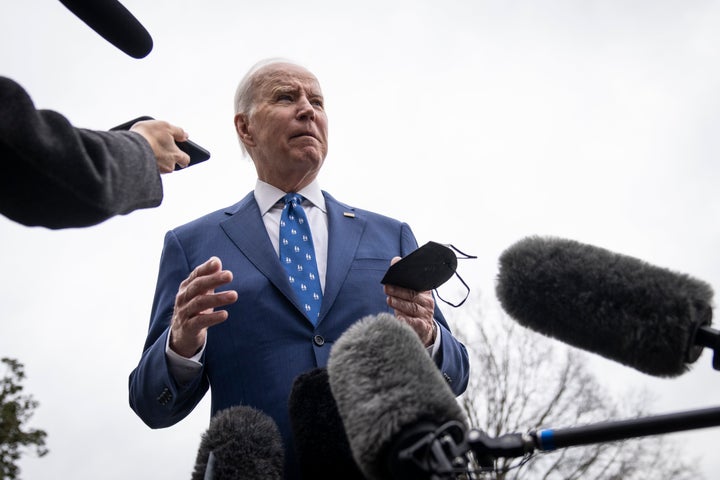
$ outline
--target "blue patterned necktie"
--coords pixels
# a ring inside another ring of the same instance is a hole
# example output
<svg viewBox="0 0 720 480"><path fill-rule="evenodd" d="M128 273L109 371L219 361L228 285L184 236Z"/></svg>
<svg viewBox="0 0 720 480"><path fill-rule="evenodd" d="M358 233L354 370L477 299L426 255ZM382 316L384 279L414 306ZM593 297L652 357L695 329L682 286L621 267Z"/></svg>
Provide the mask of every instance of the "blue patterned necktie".
<svg viewBox="0 0 720 480"><path fill-rule="evenodd" d="M289 193L282 199L285 203L281 216L280 225L279 257L288 274L288 280L295 291L307 317L316 326L322 301L322 291L320 283L312 238L308 221L301 204L303 197L296 193Z"/></svg>

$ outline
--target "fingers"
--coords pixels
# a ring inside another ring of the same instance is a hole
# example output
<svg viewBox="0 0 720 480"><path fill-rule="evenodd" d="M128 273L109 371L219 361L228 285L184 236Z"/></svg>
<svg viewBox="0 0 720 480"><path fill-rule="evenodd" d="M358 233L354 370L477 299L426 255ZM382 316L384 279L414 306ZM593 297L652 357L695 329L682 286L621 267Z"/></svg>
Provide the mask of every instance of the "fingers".
<svg viewBox="0 0 720 480"><path fill-rule="evenodd" d="M214 288L232 280L232 273L229 271L222 271L222 263L219 258L213 256L204 263L195 268L190 274L180 285L180 291L193 295L201 288L205 290ZM192 291L188 290L192 287Z"/></svg>
<svg viewBox="0 0 720 480"><path fill-rule="evenodd" d="M191 317L211 309L229 304L237 300L237 293L233 291L214 293L215 289L232 281L233 275L229 270L222 270L222 264L220 259L212 256L208 261L195 268L188 277L181 284L176 299L176 308L184 309L187 317Z"/></svg>
<svg viewBox="0 0 720 480"><path fill-rule="evenodd" d="M190 156L184 152L177 146L175 142L184 142L189 139L189 135L180 127L168 124L169 132L173 139L172 148L175 164L183 168L187 167L190 162Z"/></svg>
<svg viewBox="0 0 720 480"><path fill-rule="evenodd" d="M176 317L179 322L183 322L185 327L196 331L202 330L221 322L227 318L225 311L221 311L215 312L214 309L234 303L237 299L237 293L234 291L226 291L217 293L205 293L194 297L184 303L176 302Z"/></svg>
<svg viewBox="0 0 720 480"><path fill-rule="evenodd" d="M176 298L171 327L171 348L180 355L191 357L204 344L207 328L222 322L228 318L228 313L223 310L215 311L215 309L234 303L238 298L237 292L233 290L214 292L217 288L227 284L233 280L232 272L222 269L222 264L219 258L211 257L208 261L195 268L186 279L181 282Z"/></svg>
<svg viewBox="0 0 720 480"><path fill-rule="evenodd" d="M432 318L434 314L434 299L431 291L419 292L407 288L391 285L384 285L385 294L388 295L388 304L395 309L399 311L400 314L412 317ZM394 257L391 261L391 265L397 263L402 257Z"/></svg>
<svg viewBox="0 0 720 480"><path fill-rule="evenodd" d="M174 125L168 124L169 129L174 141L179 142L183 142L188 140L190 135L186 132L180 127Z"/></svg>
<svg viewBox="0 0 720 480"><path fill-rule="evenodd" d="M176 146L177 150L176 152L172 153L172 160L174 163L171 171L175 171L175 166L178 166L183 169L187 167L190 163L191 159L189 155L181 150ZM170 173L169 171L164 173Z"/></svg>
<svg viewBox="0 0 720 480"><path fill-rule="evenodd" d="M158 120L148 120L135 123L130 130L140 134L148 141L157 161L158 170L162 173L169 173L175 170L175 164L184 167L188 165L190 161L189 155L184 152L176 145L176 141L186 141L189 135L181 128L164 121Z"/></svg>
<svg viewBox="0 0 720 480"><path fill-rule="evenodd" d="M420 292L405 288L389 285L384 285L384 291L387 296L388 305L405 315L412 317L427 317L429 313L431 318L434 313L434 300L430 291Z"/></svg>
<svg viewBox="0 0 720 480"><path fill-rule="evenodd" d="M387 296L387 302L390 307L394 309L395 316L400 320L408 324L418 335L424 345L429 346L435 341L434 316L434 300L430 291L420 292L396 286L384 285L384 291Z"/></svg>

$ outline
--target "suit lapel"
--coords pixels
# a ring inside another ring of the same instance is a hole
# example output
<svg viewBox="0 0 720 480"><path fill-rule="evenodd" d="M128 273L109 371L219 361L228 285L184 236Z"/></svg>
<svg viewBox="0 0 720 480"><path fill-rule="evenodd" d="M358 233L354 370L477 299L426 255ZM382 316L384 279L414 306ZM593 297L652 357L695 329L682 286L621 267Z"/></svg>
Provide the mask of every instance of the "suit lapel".
<svg viewBox="0 0 720 480"><path fill-rule="evenodd" d="M272 283L302 312L292 289L289 283L285 272L277 257L269 238L253 193L253 191L237 204L226 211L230 217L219 224L227 235L252 264Z"/></svg>
<svg viewBox="0 0 720 480"><path fill-rule="evenodd" d="M355 257L361 236L366 224L365 218L356 214L355 209L339 202L326 192L323 192L326 202L328 221L328 252L325 288L319 322L322 321L336 299Z"/></svg>

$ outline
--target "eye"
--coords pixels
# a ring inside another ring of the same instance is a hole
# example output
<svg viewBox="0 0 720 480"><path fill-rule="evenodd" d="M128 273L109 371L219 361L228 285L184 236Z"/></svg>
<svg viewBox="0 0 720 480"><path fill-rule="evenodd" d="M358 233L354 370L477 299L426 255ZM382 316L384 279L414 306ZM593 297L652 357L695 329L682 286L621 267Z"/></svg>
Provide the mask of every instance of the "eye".
<svg viewBox="0 0 720 480"><path fill-rule="evenodd" d="M319 98L314 98L316 99L311 99L311 104L316 107L321 108L325 107L324 106L324 104L323 99Z"/></svg>
<svg viewBox="0 0 720 480"><path fill-rule="evenodd" d="M291 102L293 101L293 97L291 94L287 93L281 93L283 94L278 94L276 97L276 101L279 102Z"/></svg>

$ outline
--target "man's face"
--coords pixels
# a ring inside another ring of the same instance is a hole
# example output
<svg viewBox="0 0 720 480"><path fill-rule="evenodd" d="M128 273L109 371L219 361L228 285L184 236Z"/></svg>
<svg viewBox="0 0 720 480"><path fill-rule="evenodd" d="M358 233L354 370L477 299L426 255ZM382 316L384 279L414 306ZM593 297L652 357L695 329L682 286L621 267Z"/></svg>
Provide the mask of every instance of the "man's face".
<svg viewBox="0 0 720 480"><path fill-rule="evenodd" d="M255 164L260 179L286 191L298 190L312 181L317 175L327 154L327 122L321 88L316 78L304 68L290 64L272 64L258 71L259 85L255 92L254 107L250 117L246 119L245 138L239 125L238 130Z"/></svg>

